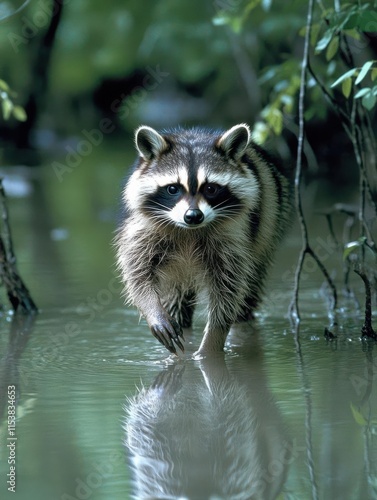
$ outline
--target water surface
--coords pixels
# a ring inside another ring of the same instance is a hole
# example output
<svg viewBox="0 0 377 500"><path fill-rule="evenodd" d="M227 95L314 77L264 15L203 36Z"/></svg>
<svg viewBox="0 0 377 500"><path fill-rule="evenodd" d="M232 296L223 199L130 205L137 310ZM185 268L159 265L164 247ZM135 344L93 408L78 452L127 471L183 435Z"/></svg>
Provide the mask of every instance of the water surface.
<svg viewBox="0 0 377 500"><path fill-rule="evenodd" d="M115 153L107 160L107 173L103 173L104 157L92 158L59 182L48 167L28 174L29 195L9 200L20 269L42 312L34 320L6 315L1 318L0 354L1 413L0 488L2 498L12 495L7 489L8 458L7 387L17 387L16 454L16 492L12 498L36 500L159 498L218 499L334 499L356 499L377 498L376 383L377 366L374 345L360 341L361 313L353 313L349 303L343 313L337 339L330 342L324 338L324 329L328 324L324 297L319 292L320 277L314 272L308 271L300 301L304 319L296 336L286 316L292 285L290 270L294 265L300 240L295 230L279 254L268 288L267 298L256 321L233 329L224 354L197 361L190 356L199 346L203 325L200 319L186 339L186 355L174 358L153 338L135 310L123 306L110 243L113 235L119 182L124 172Z"/></svg>

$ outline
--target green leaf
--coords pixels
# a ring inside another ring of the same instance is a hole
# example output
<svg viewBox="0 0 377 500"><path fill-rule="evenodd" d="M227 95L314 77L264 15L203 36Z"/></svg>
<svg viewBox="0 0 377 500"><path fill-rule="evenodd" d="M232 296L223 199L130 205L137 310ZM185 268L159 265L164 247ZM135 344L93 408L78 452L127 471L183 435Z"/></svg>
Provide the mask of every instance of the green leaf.
<svg viewBox="0 0 377 500"><path fill-rule="evenodd" d="M283 106L283 111L286 113L291 113L293 108L294 101L292 96L287 94L282 94L280 98L282 106Z"/></svg>
<svg viewBox="0 0 377 500"><path fill-rule="evenodd" d="M261 2L261 0L250 0L246 6L245 9L252 10L256 8Z"/></svg>
<svg viewBox="0 0 377 500"><path fill-rule="evenodd" d="M272 129L276 135L280 135L282 131L283 127L283 116L282 112L278 109L274 108L271 112L268 117L268 122Z"/></svg>
<svg viewBox="0 0 377 500"><path fill-rule="evenodd" d="M351 408L354 419L356 422L358 424L362 426L366 426L368 423L364 417L361 413L361 412L357 410L355 406L351 403Z"/></svg>
<svg viewBox="0 0 377 500"><path fill-rule="evenodd" d="M25 111L24 108L18 105L15 105L13 109L13 116L18 120L22 122L26 121L27 120L27 116Z"/></svg>
<svg viewBox="0 0 377 500"><path fill-rule="evenodd" d="M367 61L362 67L355 81L355 83L356 85L360 83L365 77L372 66L373 65L373 61Z"/></svg>
<svg viewBox="0 0 377 500"><path fill-rule="evenodd" d="M5 120L8 120L11 114L13 107L13 103L8 99L4 99L2 102L2 110L3 116Z"/></svg>
<svg viewBox="0 0 377 500"><path fill-rule="evenodd" d="M260 84L264 83L274 78L277 74L277 69L274 65L274 67L270 68L266 71L264 73L258 80Z"/></svg>
<svg viewBox="0 0 377 500"><path fill-rule="evenodd" d="M335 87L337 85L347 78L351 77L356 73L357 69L358 68L353 68L345 73L336 80L331 86L331 88Z"/></svg>
<svg viewBox="0 0 377 500"><path fill-rule="evenodd" d="M347 98L350 96L352 89L352 77L351 79L350 77L342 81L342 91L343 95Z"/></svg>
<svg viewBox="0 0 377 500"><path fill-rule="evenodd" d="M222 12L220 13L212 19L212 23L216 26L221 26L230 24L232 20L231 16L230 16L224 12Z"/></svg>
<svg viewBox="0 0 377 500"><path fill-rule="evenodd" d="M313 24L311 31L310 42L311 46L315 46L317 42L319 34L321 30L321 26L318 22L318 24ZM306 31L305 29L304 36L305 36Z"/></svg>
<svg viewBox="0 0 377 500"><path fill-rule="evenodd" d="M375 106L377 99L376 95L371 91L370 92L363 96L362 99L362 104L366 109L370 111Z"/></svg>
<svg viewBox="0 0 377 500"><path fill-rule="evenodd" d="M355 94L354 98L357 99L362 97L371 91L372 90L368 87L366 87L361 89Z"/></svg>
<svg viewBox="0 0 377 500"><path fill-rule="evenodd" d="M371 80L373 81L377 79L377 68L373 68L371 72Z"/></svg>
<svg viewBox="0 0 377 500"><path fill-rule="evenodd" d="M361 238L355 241L350 242L345 245L343 253L343 259L344 261L348 258L351 253L361 248L364 244L366 240L366 238L365 237L361 237Z"/></svg>
<svg viewBox="0 0 377 500"><path fill-rule="evenodd" d="M348 36L357 40L359 40L361 39L360 32L355 29L346 29L348 30L343 30L343 33Z"/></svg>
<svg viewBox="0 0 377 500"><path fill-rule="evenodd" d="M244 12L244 16L246 16L253 10L257 7L258 7L261 2L261 1L262 0L250 0L248 4L245 7ZM269 2L262 2L267 4ZM264 7L263 4L262 7Z"/></svg>
<svg viewBox="0 0 377 500"><path fill-rule="evenodd" d="M375 10L368 9L370 10L365 10L349 17L348 22L344 25L344 29L356 29L362 32L372 32L376 31L377 14Z"/></svg>
<svg viewBox="0 0 377 500"><path fill-rule="evenodd" d="M6 92L9 92L10 89L9 86L4 80L0 79L0 90L2 90Z"/></svg>
<svg viewBox="0 0 377 500"><path fill-rule="evenodd" d="M335 56L338 50L339 46L339 37L337 36L335 36L331 41L328 46L326 52L326 60L329 61Z"/></svg>
<svg viewBox="0 0 377 500"><path fill-rule="evenodd" d="M330 42L332 38L333 34L333 29L330 29L325 32L324 36L320 39L315 48L316 53L320 52L326 48Z"/></svg>
<svg viewBox="0 0 377 500"><path fill-rule="evenodd" d="M243 18L241 17L236 17L232 18L230 25L232 29L235 34L239 34L242 30L243 22Z"/></svg>
<svg viewBox="0 0 377 500"><path fill-rule="evenodd" d="M333 60L332 62L331 60L327 66L327 68L326 72L328 76L332 76L335 72L336 68L336 62Z"/></svg>
<svg viewBox="0 0 377 500"><path fill-rule="evenodd" d="M263 145L267 139L269 135L269 131L268 127L265 123L261 121L257 121L254 125L252 133L252 137L255 142L260 145Z"/></svg>

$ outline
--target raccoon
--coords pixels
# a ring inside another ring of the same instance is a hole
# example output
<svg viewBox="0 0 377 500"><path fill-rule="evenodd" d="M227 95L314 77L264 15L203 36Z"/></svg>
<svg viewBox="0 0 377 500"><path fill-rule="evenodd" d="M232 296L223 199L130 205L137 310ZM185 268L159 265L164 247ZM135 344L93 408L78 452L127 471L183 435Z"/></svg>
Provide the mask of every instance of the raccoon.
<svg viewBox="0 0 377 500"><path fill-rule="evenodd" d="M276 246L287 227L290 219L292 200L292 178L274 163L263 149L252 141L248 124L238 124L224 132L198 128L188 129L175 129L160 133L148 126L141 126L135 132L135 142L139 157L124 188L122 198L126 214L116 235L117 260L130 302L137 307L146 320L153 335L172 353L176 353L176 346L183 351L183 328L191 327L195 305L203 300L207 305L207 323L197 355L204 355L210 351L222 351L232 323L251 319L261 300L266 272Z"/></svg>

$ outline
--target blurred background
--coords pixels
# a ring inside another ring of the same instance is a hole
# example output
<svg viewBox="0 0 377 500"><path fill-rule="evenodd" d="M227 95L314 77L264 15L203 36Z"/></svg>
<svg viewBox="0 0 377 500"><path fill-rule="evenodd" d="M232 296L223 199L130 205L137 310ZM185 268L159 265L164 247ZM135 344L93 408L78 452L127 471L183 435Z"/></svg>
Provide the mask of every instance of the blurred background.
<svg viewBox="0 0 377 500"><path fill-rule="evenodd" d="M2 157L16 157L21 164L38 164L39 159L30 149L57 157L80 147L80 140L87 140L84 130L101 130L101 121L106 119L102 139L112 145L121 143L125 151L131 147L133 129L143 122L159 128L198 124L224 128L237 122L258 123L254 133L261 142L272 136L285 136L279 143L280 153L287 158L296 147L297 125L297 97L306 18L307 2L302 0L287 3L257 0L172 1L146 2L115 0L109 4L96 0L14 0L0 2L0 78L10 86L14 103L22 105L27 115L26 121L18 122L17 113L1 123ZM311 160L321 174L344 184L355 179L348 155L351 150L339 120L330 109L314 79L309 86L306 115L308 122L308 142L315 151ZM336 36L323 41L326 25L334 24L335 12L331 1L317 9L313 29L318 57L313 58L314 69L325 85L333 83L345 67L334 44L329 54L329 44ZM359 64L376 56L377 41L371 23L361 39L349 37L354 59ZM338 16L337 23L350 16L351 6ZM82 145L81 156L89 149ZM356 31L351 22L348 32ZM370 2L363 2L360 11Z"/></svg>
<svg viewBox="0 0 377 500"><path fill-rule="evenodd" d="M255 139L289 163L295 164L298 129L297 106L308 2L304 0L281 2L266 0L111 0L0 0L0 176L4 177L18 267L41 313L34 324L19 325L10 314L0 315L0 413L6 409L6 384L18 386L18 494L19 499L85 498L102 499L130 498L131 485L121 426L136 387L147 386L166 369L166 354L133 309L124 307L111 244L117 224L123 180L135 158L132 131L142 123L159 129L198 125L225 129L242 121L251 124ZM301 328L306 363L301 359L287 317L301 237L297 226L287 237L270 278L266 302L260 312L261 346L266 358L259 369L271 392L301 451L288 478L285 498L374 498L376 493L375 390L372 386L373 352L359 345L365 295L359 277L354 278L359 299L346 294L342 301L343 322L337 342L324 341L323 332L328 320L323 278L312 261L306 261L300 294L304 321ZM344 240L360 250L358 218L360 172L345 124L350 116L361 130L367 130L362 151L369 183L375 196L377 181L375 157L377 26L375 2L322 2L315 2L310 51L310 68L305 105L306 130L303 198L312 244L342 289L344 265L342 256ZM259 387L254 371L260 360L229 347L226 360L236 373L245 373L253 394ZM112 469L90 493L78 489L84 480L87 489L94 470L110 461ZM367 197L366 227L376 234L376 218L371 197ZM334 237L320 212L341 202L343 207L332 212ZM0 453L1 491L6 491L6 451ZM189 350L199 343L203 325L199 322ZM187 364L197 377L199 368L188 358ZM313 472L315 468L320 479L317 497ZM4 421L0 423L0 439L8 432ZM270 416L267 404L267 418L261 413L261 429ZM342 120L335 106L343 110Z"/></svg>

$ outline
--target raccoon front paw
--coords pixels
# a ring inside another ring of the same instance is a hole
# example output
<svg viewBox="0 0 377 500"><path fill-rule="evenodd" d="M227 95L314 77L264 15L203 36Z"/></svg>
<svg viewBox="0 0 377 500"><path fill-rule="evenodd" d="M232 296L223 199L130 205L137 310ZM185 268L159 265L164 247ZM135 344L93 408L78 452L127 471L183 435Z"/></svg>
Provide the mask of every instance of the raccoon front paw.
<svg viewBox="0 0 377 500"><path fill-rule="evenodd" d="M167 315L162 315L158 317L156 321L149 324L152 333L157 339L163 345L172 353L176 354L176 348L174 342L183 353L184 347L180 340L180 336L184 340L182 329L181 327L175 319Z"/></svg>

